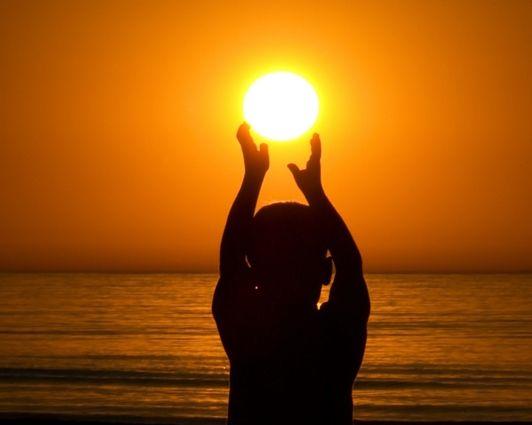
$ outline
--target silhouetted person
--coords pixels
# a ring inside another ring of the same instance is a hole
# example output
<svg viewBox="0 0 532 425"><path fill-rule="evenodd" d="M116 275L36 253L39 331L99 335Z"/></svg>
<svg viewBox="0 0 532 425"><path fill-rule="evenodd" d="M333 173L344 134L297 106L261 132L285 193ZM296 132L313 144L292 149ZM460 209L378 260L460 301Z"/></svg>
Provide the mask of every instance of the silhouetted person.
<svg viewBox="0 0 532 425"><path fill-rule="evenodd" d="M236 133L244 155L245 173L242 185L230 211L221 244L220 276L213 299L213 312L224 347L230 362L230 387L228 421L230 425L251 424L295 424L352 425L353 418L352 387L363 357L366 339L366 327L370 309L367 288L363 277L360 254L347 227L326 196L321 184L320 169L321 144L317 133L311 140L312 153L306 169L301 170L294 164L287 165L310 206L292 202L269 205L254 213L260 189L269 164L267 144L261 144L258 150L250 135L248 126L244 123ZM318 308L321 286L330 283L333 261L336 271L328 301ZM328 249L333 257L326 257Z"/></svg>

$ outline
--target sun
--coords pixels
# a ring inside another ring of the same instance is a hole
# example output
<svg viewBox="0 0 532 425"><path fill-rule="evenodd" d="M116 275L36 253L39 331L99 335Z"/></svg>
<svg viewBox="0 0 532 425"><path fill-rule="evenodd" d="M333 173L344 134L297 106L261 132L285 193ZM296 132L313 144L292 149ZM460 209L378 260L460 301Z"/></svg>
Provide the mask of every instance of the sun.
<svg viewBox="0 0 532 425"><path fill-rule="evenodd" d="M318 97L312 86L302 77L293 73L284 71L267 74L256 80L249 88L244 98L243 106L245 119L258 134L270 140L279 141L285 141L293 139L301 135L311 128L315 122L318 115L319 107Z"/></svg>

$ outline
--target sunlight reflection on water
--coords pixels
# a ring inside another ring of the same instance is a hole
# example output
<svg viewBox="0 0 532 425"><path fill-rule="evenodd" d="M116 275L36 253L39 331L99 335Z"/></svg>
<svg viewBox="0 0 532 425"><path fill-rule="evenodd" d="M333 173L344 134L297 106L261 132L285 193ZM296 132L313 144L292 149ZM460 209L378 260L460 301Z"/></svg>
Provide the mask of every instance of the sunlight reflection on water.
<svg viewBox="0 0 532 425"><path fill-rule="evenodd" d="M165 275L69 274L1 274L0 282L0 412L47 412L82 415L89 414L177 418L190 417L223 418L226 412L228 365L210 313L210 301L216 280L216 275L172 274ZM532 311L532 275L367 275L372 301L372 314L365 360L355 386L356 417L360 419L431 420L532 420Z"/></svg>

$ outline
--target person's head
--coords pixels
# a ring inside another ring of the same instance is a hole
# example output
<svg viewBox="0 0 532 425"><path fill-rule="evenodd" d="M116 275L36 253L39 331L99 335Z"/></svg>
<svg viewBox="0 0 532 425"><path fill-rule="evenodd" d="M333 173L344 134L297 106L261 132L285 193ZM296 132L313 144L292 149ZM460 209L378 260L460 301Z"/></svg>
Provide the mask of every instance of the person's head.
<svg viewBox="0 0 532 425"><path fill-rule="evenodd" d="M332 261L327 256L327 248L322 228L309 206L293 202L283 202L268 205L260 209L253 218L247 252L247 258L263 291L275 298L284 300L293 304L316 304L319 299L321 286L329 283L332 271Z"/></svg>

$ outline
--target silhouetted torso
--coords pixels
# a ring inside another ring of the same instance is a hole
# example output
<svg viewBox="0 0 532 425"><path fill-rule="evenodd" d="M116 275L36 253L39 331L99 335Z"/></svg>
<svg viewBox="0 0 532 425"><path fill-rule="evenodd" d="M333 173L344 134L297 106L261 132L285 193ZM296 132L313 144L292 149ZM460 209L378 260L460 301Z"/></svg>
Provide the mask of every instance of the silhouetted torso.
<svg viewBox="0 0 532 425"><path fill-rule="evenodd" d="M352 385L361 363L365 345L365 320L357 320L357 314L344 306L336 306L334 300L322 305L320 309L286 304L281 300L273 301L251 280L247 271L242 271L230 286L239 288L230 296L215 296L214 313L223 344L230 361L230 391L228 423L232 425L251 424L265 425L270 424L352 424Z"/></svg>

